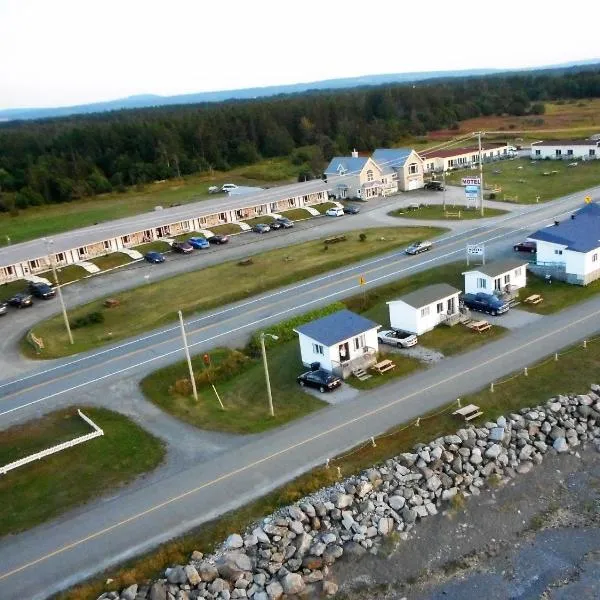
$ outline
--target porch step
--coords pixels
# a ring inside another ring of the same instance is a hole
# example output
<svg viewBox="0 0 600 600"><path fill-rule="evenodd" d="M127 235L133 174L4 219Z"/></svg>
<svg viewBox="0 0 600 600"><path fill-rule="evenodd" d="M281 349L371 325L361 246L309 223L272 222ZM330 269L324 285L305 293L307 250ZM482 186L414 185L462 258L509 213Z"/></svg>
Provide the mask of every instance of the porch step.
<svg viewBox="0 0 600 600"><path fill-rule="evenodd" d="M367 379L371 378L371 375L369 374L361 368L357 368L359 369L354 369L351 373L361 381L367 380Z"/></svg>

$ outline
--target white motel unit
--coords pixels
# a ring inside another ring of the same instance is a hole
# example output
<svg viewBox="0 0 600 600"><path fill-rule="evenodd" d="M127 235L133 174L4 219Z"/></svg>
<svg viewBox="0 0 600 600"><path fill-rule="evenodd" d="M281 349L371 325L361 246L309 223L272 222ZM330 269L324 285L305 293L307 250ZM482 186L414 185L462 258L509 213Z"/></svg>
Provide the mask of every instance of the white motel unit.
<svg viewBox="0 0 600 600"><path fill-rule="evenodd" d="M390 324L392 328L420 335L435 328L440 323L459 313L459 297L460 291L449 284L442 283L428 286L420 289L387 303L389 307Z"/></svg>
<svg viewBox="0 0 600 600"><path fill-rule="evenodd" d="M377 359L378 346L377 331L381 326L359 315L347 310L342 310L298 327L293 331L298 332L302 364L307 367L311 367L315 363L319 363L319 367L343 378L348 377L354 369L360 368L365 369L375 363Z"/></svg>
<svg viewBox="0 0 600 600"><path fill-rule="evenodd" d="M480 265L473 269L463 273L465 293L485 293L489 294L500 293L513 293L526 286L526 273L528 262L523 260L509 260L507 261L497 261L484 265Z"/></svg>
<svg viewBox="0 0 600 600"><path fill-rule="evenodd" d="M531 143L531 160L537 160L549 159L558 160L594 160L600 158L600 141L589 139L583 140L553 140L534 142Z"/></svg>

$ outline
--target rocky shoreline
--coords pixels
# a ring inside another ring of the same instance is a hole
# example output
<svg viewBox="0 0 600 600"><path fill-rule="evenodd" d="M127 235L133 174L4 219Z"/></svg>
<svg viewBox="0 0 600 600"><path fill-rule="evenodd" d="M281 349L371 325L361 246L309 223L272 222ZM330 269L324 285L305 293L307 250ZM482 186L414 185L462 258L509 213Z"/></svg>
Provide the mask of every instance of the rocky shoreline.
<svg viewBox="0 0 600 600"><path fill-rule="evenodd" d="M480 495L483 488L502 486L542 463L546 455L572 454L591 446L600 452L600 386L592 385L589 393L576 396L559 396L538 407L525 409L479 427L462 428L453 434L414 447L413 452L405 453L310 496L267 517L242 535L230 535L216 554L204 557L199 551L193 554L189 563L168 568L163 579L102 594L98 600L227 600L237 598L251 598L255 600L277 600L281 598L332 596L338 592L332 567L342 557L355 558L377 554L392 539L407 540L417 532L419 523L450 507L460 507L467 497Z"/></svg>

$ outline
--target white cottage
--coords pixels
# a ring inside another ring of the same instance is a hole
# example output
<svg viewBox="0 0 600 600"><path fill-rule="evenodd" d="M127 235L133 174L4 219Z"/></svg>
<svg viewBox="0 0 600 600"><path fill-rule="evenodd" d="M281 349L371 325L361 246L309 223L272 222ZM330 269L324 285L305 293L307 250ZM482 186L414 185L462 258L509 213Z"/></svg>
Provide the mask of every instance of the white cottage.
<svg viewBox="0 0 600 600"><path fill-rule="evenodd" d="M360 368L365 369L375 363L377 359L378 346L377 331L381 326L359 315L347 310L342 310L332 314L298 327L294 331L299 334L299 339L302 363L307 367L319 362L319 367L344 378L348 377L353 370Z"/></svg>
<svg viewBox="0 0 600 600"><path fill-rule="evenodd" d="M442 283L428 286L406 295L396 300L388 302L391 328L398 329L420 335L435 328L438 324L459 313L459 290L448 284Z"/></svg>
<svg viewBox="0 0 600 600"><path fill-rule="evenodd" d="M534 142L531 143L531 160L547 159L562 160L593 160L600 159L600 140L585 139L583 140L553 140Z"/></svg>
<svg viewBox="0 0 600 600"><path fill-rule="evenodd" d="M528 262L523 260L509 260L507 261L497 261L484 265L479 265L474 269L463 273L464 281L465 293L510 294L514 294L521 288L526 287L526 271Z"/></svg>

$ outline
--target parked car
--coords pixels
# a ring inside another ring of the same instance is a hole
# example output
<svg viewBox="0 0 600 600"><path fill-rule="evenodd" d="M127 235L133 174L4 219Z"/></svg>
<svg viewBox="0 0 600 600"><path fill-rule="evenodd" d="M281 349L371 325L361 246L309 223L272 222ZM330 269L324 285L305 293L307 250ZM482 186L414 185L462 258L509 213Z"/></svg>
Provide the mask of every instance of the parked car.
<svg viewBox="0 0 600 600"><path fill-rule="evenodd" d="M174 252L185 254L188 254L193 252L193 246L187 242L175 242L172 244L172 248Z"/></svg>
<svg viewBox="0 0 600 600"><path fill-rule="evenodd" d="M212 194L220 192L222 190L217 186L209 186L208 190L209 194Z"/></svg>
<svg viewBox="0 0 600 600"><path fill-rule="evenodd" d="M480 312L487 313L494 316L505 313L510 309L509 304L492 294L488 294L480 292L475 294L470 293L466 293L461 297L461 301L465 307Z"/></svg>
<svg viewBox="0 0 600 600"><path fill-rule="evenodd" d="M226 235L214 235L206 239L211 244L215 244L220 245L225 244L229 242L229 237Z"/></svg>
<svg viewBox="0 0 600 600"><path fill-rule="evenodd" d="M155 251L150 251L150 252L145 253L144 258L147 262L156 264L160 263L165 262L165 257L162 253Z"/></svg>
<svg viewBox="0 0 600 600"><path fill-rule="evenodd" d="M424 184L424 189L426 189L436 191L443 191L446 189L443 183L444 182L439 181L431 180L433 181L429 181Z"/></svg>
<svg viewBox="0 0 600 600"><path fill-rule="evenodd" d="M344 215L344 211L343 208L337 207L332 207L328 209L327 210L325 214L328 216L339 217Z"/></svg>
<svg viewBox="0 0 600 600"><path fill-rule="evenodd" d="M318 370L305 372L297 377L297 380L300 386L307 386L319 389L321 393L334 390L341 385L342 381L340 377L334 375L324 370L320 369Z"/></svg>
<svg viewBox="0 0 600 600"><path fill-rule="evenodd" d="M31 294L36 297L43 299L50 299L56 295L56 289L48 284L43 282L30 282L28 287Z"/></svg>
<svg viewBox="0 0 600 600"><path fill-rule="evenodd" d="M17 308L22 308L31 307L33 304L33 300L31 295L25 292L20 292L11 297L8 301L8 304Z"/></svg>
<svg viewBox="0 0 600 600"><path fill-rule="evenodd" d="M274 220L268 224L271 230L278 230L283 228L283 224L276 220Z"/></svg>
<svg viewBox="0 0 600 600"><path fill-rule="evenodd" d="M353 205L345 205L343 209L344 214L349 214L354 215L359 213L360 211L360 207Z"/></svg>
<svg viewBox="0 0 600 600"><path fill-rule="evenodd" d="M274 221L280 224L283 228L293 228L294 226L294 222L289 219L285 217L279 217Z"/></svg>
<svg viewBox="0 0 600 600"><path fill-rule="evenodd" d="M537 245L535 241L523 241L513 246L514 252L522 252L537 253Z"/></svg>
<svg viewBox="0 0 600 600"><path fill-rule="evenodd" d="M405 253L409 255L414 255L431 250L433 245L431 241L424 240L426 241L418 241L406 248Z"/></svg>
<svg viewBox="0 0 600 600"><path fill-rule="evenodd" d="M418 341L417 336L411 333L398 330L385 330L378 332L378 342L399 347L407 348L416 345Z"/></svg>
<svg viewBox="0 0 600 600"><path fill-rule="evenodd" d="M233 190L237 189L238 186L235 184L229 183L225 183L221 188L221 190L225 192L229 192Z"/></svg>
<svg viewBox="0 0 600 600"><path fill-rule="evenodd" d="M0 301L0 316L7 314L8 308L8 303L5 301Z"/></svg>
<svg viewBox="0 0 600 600"><path fill-rule="evenodd" d="M270 226L264 223L257 223L259 224L255 224L252 228L253 233L254 232L264 234L262 233L267 233L271 230Z"/></svg>
<svg viewBox="0 0 600 600"><path fill-rule="evenodd" d="M210 247L210 245L208 241L203 237L193 237L188 239L188 242L193 248L198 249L205 249Z"/></svg>

